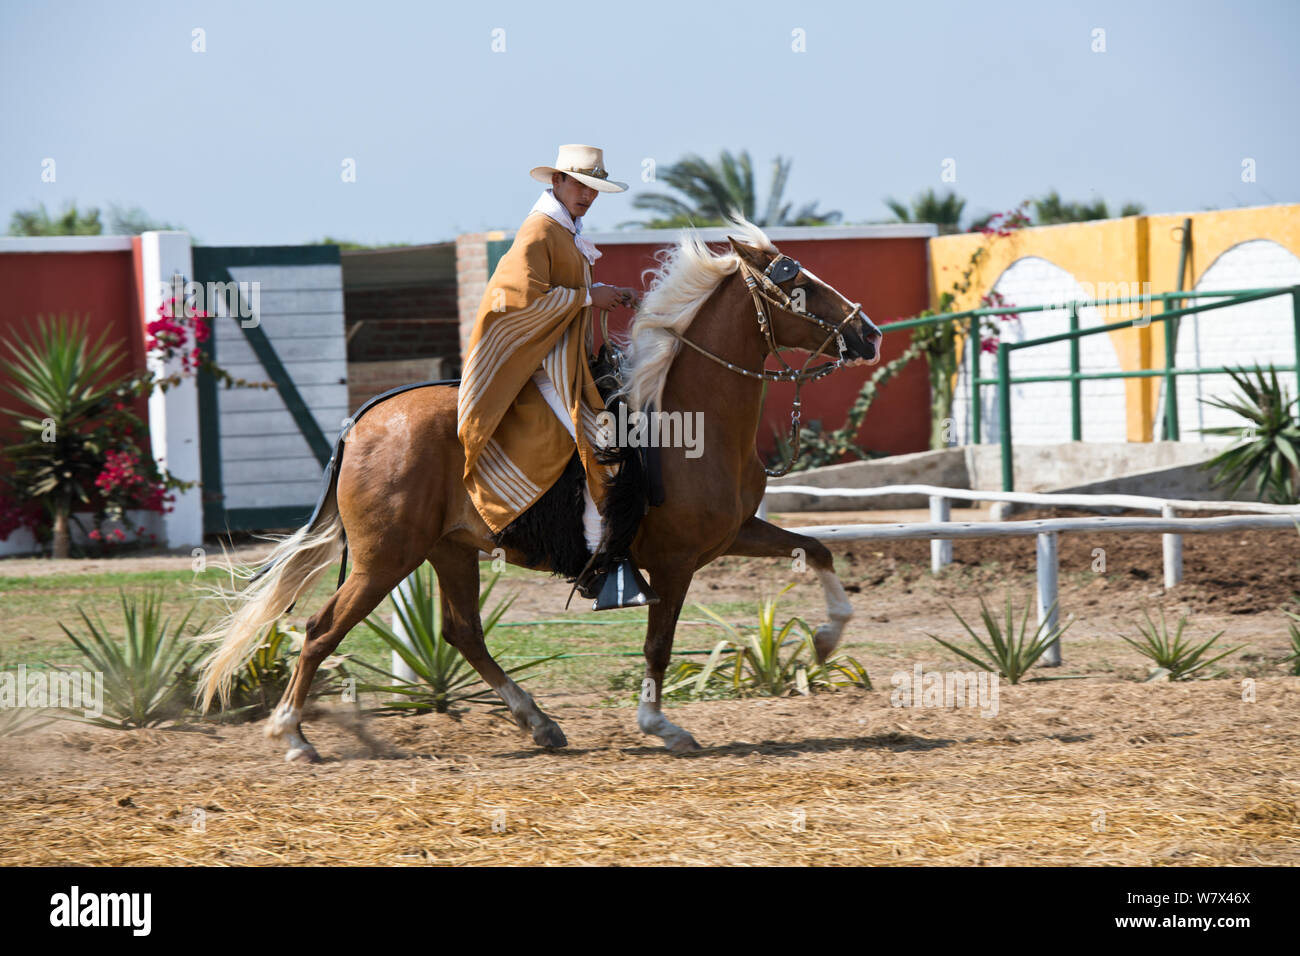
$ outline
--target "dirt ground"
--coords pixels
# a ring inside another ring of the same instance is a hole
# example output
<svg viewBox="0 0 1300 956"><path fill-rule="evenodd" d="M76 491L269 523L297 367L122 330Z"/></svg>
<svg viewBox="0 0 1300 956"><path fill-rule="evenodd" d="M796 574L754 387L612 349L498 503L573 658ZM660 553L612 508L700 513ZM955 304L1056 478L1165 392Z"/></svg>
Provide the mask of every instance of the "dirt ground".
<svg viewBox="0 0 1300 956"><path fill-rule="evenodd" d="M868 667L876 688L781 699L699 702L671 707L669 715L706 746L700 753L675 757L638 732L631 706L608 706L608 687L538 688L538 702L567 732L568 748L543 752L497 713L360 718L340 705L322 705L305 728L327 761L317 766L287 765L257 724L119 733L60 722L23 737L0 738L0 863L59 864L995 864L1298 865L1300 859L1300 681L1280 664L1289 647L1281 608L1300 590L1300 538L1293 531L1186 537L1184 583L1166 594L1161 586L1160 540L1152 534L1061 537L1061 610L1076 620L1062 642L1064 666L1049 675L1082 678L1000 686L996 707L893 707L894 678L913 669L967 669L925 635L959 638L949 602L971 620L980 594L995 604L1009 591L1019 607L1033 592L1033 538L955 542L955 565L936 578L928 574L928 542L881 543L835 549L855 612L844 646ZM1148 664L1122 642L1144 610L1193 614L1192 636L1223 631L1222 645L1242 646L1213 681L1143 683ZM820 621L820 589L781 562L725 558L699 573L690 600L750 602L796 579L781 608ZM561 615L565 588L539 577L518 580L517 616ZM786 525L838 521L848 516L783 516ZM710 643L684 627L678 647ZM1097 570L1096 548L1105 548L1105 571ZM188 562L188 555L135 561Z"/></svg>
<svg viewBox="0 0 1300 956"><path fill-rule="evenodd" d="M501 718L480 712L455 720L435 716L371 719L356 733L341 719L315 721L313 737L329 758L320 766L288 765L254 725L208 733L60 731L35 746L4 744L0 863L61 864L949 864L1300 864L1298 681L1261 680L1254 703L1246 703L1232 680L1188 684L1041 684L1002 688L996 718L972 710L891 708L888 688L795 699L708 702L674 708L671 717L697 734L707 750L683 758L670 755L637 733L631 708L598 708L584 698L542 700L569 735L569 748L539 751Z"/></svg>

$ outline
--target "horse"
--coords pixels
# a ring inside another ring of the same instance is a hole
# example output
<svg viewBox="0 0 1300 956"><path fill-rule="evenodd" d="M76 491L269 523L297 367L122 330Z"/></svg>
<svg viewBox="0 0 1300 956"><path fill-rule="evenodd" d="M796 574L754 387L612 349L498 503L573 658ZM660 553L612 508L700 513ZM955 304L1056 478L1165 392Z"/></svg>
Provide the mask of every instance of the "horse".
<svg viewBox="0 0 1300 956"><path fill-rule="evenodd" d="M696 448L660 447L662 503L644 509L630 552L660 599L649 607L644 649L646 675L637 714L638 728L676 754L701 749L695 738L661 712L662 687L681 607L695 572L719 556L790 557L800 552L821 581L828 620L814 631L814 652L823 661L836 649L853 611L827 548L815 539L783 530L756 516L769 475L755 448L767 380L796 383L791 433L798 446L799 386L843 366L878 363L882 334L860 307L779 250L760 228L736 215L727 250L715 252L691 229L661 255L646 294L620 344L627 368L620 392L631 408L681 414L702 413L703 433ZM302 731L302 713L317 669L356 625L425 560L432 564L440 586L445 637L503 700L518 725L540 748L566 747L564 731L499 666L486 647L478 609L480 556L497 550L509 564L551 571L521 547L502 547L471 502L463 481L465 456L457 435L457 389L454 383L407 388L373 405L339 440L321 501L309 522L279 542L218 625L200 638L216 645L202 663L198 694L205 712L217 696L226 704L234 677L258 646L264 633L349 548L354 569L307 623L304 643L281 701L268 719L266 735L286 743L286 761L322 759ZM785 362L781 351L806 351L808 360L797 370ZM783 369L765 369L773 353Z"/></svg>

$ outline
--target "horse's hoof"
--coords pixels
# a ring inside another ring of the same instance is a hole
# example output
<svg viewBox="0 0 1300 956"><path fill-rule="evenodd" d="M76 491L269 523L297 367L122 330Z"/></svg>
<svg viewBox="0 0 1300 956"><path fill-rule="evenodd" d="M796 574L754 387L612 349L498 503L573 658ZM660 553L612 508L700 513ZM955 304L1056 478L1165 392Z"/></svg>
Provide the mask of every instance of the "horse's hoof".
<svg viewBox="0 0 1300 956"><path fill-rule="evenodd" d="M693 736L684 732L665 741L665 745L668 750L673 753L686 753L696 751L703 749Z"/></svg>
<svg viewBox="0 0 1300 956"><path fill-rule="evenodd" d="M559 726L553 722L549 722L533 730L533 741L540 746L550 748L561 748L567 746L567 738Z"/></svg>
<svg viewBox="0 0 1300 956"><path fill-rule="evenodd" d="M289 749L286 753L285 758L286 762L298 762L312 764L321 763L322 759L314 747L308 745L303 747L296 747Z"/></svg>
<svg viewBox="0 0 1300 956"><path fill-rule="evenodd" d="M821 624L814 632L813 641L814 650L819 664L826 662L833 654L840 642L842 634L842 625L830 624Z"/></svg>

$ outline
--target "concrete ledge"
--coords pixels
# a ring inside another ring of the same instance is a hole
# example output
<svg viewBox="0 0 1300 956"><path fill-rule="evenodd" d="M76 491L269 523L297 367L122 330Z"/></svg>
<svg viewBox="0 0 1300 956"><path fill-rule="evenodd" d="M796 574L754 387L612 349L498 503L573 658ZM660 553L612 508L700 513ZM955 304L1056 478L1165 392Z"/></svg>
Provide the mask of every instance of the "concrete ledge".
<svg viewBox="0 0 1300 956"><path fill-rule="evenodd" d="M1192 442L1098 443L1068 443L1020 446L1013 448L1017 490L1037 492L1119 493L1202 500L1227 500L1222 492L1210 490L1210 474L1198 468L1226 446ZM928 500L922 495L900 495L824 498L780 491L782 485L808 485L825 488L872 488L896 484L922 484L976 490L1001 490L1001 459L998 445L959 447L830 466L792 474L767 482L766 507L775 512L914 509L928 507ZM1244 490L1234 500L1254 500Z"/></svg>
<svg viewBox="0 0 1300 956"><path fill-rule="evenodd" d="M1256 501L1248 483L1234 495L1229 496L1224 489L1211 488L1211 471L1201 469L1202 462L1166 468L1140 472L1102 480L1053 489L1061 493L1096 494L1134 494L1163 498L1208 501ZM998 503L996 507L999 518L1030 510L1037 506L1008 503ZM1097 514L1119 514L1124 509L1112 508L1097 508Z"/></svg>
<svg viewBox="0 0 1300 956"><path fill-rule="evenodd" d="M781 485L804 485L827 488L871 488L895 484L931 484L945 487L970 488L970 483L965 452L963 448L950 448L835 465L793 473L768 481L766 499L768 510L781 512L800 511L896 510L928 507L928 498L918 495L895 495L827 498L795 493L780 494Z"/></svg>

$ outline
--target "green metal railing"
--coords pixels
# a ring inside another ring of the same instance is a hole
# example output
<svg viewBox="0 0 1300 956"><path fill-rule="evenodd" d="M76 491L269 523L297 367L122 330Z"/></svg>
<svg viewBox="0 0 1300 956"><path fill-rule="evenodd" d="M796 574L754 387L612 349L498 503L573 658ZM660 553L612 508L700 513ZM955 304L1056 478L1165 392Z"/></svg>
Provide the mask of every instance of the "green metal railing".
<svg viewBox="0 0 1300 956"><path fill-rule="evenodd" d="M1293 340L1296 358L1295 365L1275 366L1278 371L1300 370L1300 286L1216 291L1183 290L1129 297L1079 300L1036 306L1002 306L968 310L886 324L882 331L894 332L967 319L972 443L981 442L981 387L997 386L1003 490L1014 490L1012 454L1010 391L1012 385L1051 382L1069 382L1071 387L1071 440L1082 440L1082 381L1159 377L1165 378L1165 435L1170 440L1179 440L1176 380L1181 375L1221 374L1230 370L1225 367L1175 368L1175 338L1171 332L1165 335L1165 367L1161 369L1091 373L1081 372L1079 343L1082 338L1131 327L1143 327L1158 322L1168 322L1186 316L1283 295L1293 296ZM982 378L979 369L979 357L982 351L981 317L1068 309L1070 331L1014 343L998 342L996 378ZM1062 341L1070 342L1070 372L1061 374L1010 377L1010 352ZM1164 312L1085 329L1079 327L1079 311L1084 308L1160 302ZM1203 297L1226 300L1183 307L1172 307L1174 303Z"/></svg>

